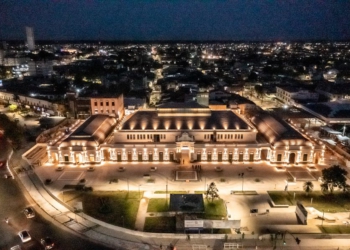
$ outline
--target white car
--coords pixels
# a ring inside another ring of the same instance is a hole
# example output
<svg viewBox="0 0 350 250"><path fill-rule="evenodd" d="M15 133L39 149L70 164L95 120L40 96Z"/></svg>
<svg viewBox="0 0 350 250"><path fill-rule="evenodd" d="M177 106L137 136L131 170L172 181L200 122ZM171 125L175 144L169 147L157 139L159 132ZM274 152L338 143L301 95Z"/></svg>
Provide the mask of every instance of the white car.
<svg viewBox="0 0 350 250"><path fill-rule="evenodd" d="M27 242L31 240L31 237L28 231L24 230L22 232L21 230L18 234L22 241L23 242Z"/></svg>
<svg viewBox="0 0 350 250"><path fill-rule="evenodd" d="M22 248L18 245L11 247L10 250L21 250Z"/></svg>

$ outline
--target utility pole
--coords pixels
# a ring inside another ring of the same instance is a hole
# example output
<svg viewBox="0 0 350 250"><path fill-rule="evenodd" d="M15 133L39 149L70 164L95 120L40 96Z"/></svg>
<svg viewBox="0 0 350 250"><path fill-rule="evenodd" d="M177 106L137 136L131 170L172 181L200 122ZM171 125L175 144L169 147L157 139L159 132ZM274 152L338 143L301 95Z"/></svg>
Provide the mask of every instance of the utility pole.
<svg viewBox="0 0 350 250"><path fill-rule="evenodd" d="M324 211L323 209L323 213L321 225L323 228L324 215Z"/></svg>
<svg viewBox="0 0 350 250"><path fill-rule="evenodd" d="M242 194L243 192L244 178L244 173L239 173L238 176L242 178Z"/></svg>

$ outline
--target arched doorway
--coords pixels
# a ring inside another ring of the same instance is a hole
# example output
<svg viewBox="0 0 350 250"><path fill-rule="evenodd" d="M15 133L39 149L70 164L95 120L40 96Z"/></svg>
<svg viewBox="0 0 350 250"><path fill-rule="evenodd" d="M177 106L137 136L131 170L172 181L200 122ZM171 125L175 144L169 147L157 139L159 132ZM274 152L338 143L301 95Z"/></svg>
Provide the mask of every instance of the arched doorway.
<svg viewBox="0 0 350 250"><path fill-rule="evenodd" d="M290 153L289 158L289 163L295 163L295 153Z"/></svg>

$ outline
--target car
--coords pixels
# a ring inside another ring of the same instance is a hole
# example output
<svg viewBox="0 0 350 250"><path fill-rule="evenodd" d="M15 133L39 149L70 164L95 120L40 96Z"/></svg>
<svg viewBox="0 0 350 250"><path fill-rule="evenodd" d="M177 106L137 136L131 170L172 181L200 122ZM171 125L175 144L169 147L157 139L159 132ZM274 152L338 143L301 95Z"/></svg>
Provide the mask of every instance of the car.
<svg viewBox="0 0 350 250"><path fill-rule="evenodd" d="M26 208L25 208L23 212L24 212L24 213L27 218L31 218L35 217L35 212L33 208L32 207L28 207Z"/></svg>
<svg viewBox="0 0 350 250"><path fill-rule="evenodd" d="M218 172L222 172L223 170L221 167L217 166L216 168L215 166L215 171Z"/></svg>
<svg viewBox="0 0 350 250"><path fill-rule="evenodd" d="M56 171L61 171L65 168L61 167L58 167L57 166Z"/></svg>
<svg viewBox="0 0 350 250"><path fill-rule="evenodd" d="M157 170L157 167L152 167L151 166L150 171L153 172Z"/></svg>
<svg viewBox="0 0 350 250"><path fill-rule="evenodd" d="M118 170L120 172L124 172L125 171L125 167L119 167Z"/></svg>
<svg viewBox="0 0 350 250"><path fill-rule="evenodd" d="M324 183L324 180L322 176L318 178L318 180L320 183Z"/></svg>
<svg viewBox="0 0 350 250"><path fill-rule="evenodd" d="M21 250L22 248L18 245L11 247L10 250Z"/></svg>
<svg viewBox="0 0 350 250"><path fill-rule="evenodd" d="M22 230L24 231L20 231L18 234L19 237L21 238L22 242L27 242L31 240L31 237L28 231L26 230Z"/></svg>
<svg viewBox="0 0 350 250"><path fill-rule="evenodd" d="M54 246L55 245L53 241L50 237L44 237L46 238L42 238L40 241L43 246L44 246L45 250L48 249L52 249Z"/></svg>
<svg viewBox="0 0 350 250"><path fill-rule="evenodd" d="M93 167L89 167L88 166L87 171L94 171L96 169Z"/></svg>

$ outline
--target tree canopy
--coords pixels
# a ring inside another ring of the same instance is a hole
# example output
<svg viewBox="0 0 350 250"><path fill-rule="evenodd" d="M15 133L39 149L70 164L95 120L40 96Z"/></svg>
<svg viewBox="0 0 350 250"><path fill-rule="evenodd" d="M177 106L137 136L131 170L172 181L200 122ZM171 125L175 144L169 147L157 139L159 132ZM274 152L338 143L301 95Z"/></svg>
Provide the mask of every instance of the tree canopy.
<svg viewBox="0 0 350 250"><path fill-rule="evenodd" d="M11 121L5 114L0 114L0 129L4 130L4 137L11 145L14 150L19 149L21 146L23 138L24 137L22 128L15 122Z"/></svg>
<svg viewBox="0 0 350 250"><path fill-rule="evenodd" d="M342 168L338 165L333 166L322 170L322 177L324 181L324 182L321 186L323 191L329 191L333 193L335 187L345 190L346 186L346 176L348 172L346 170Z"/></svg>
<svg viewBox="0 0 350 250"><path fill-rule="evenodd" d="M218 190L215 183L213 181L209 186L206 193L206 197L210 199L212 203L215 198L219 198L218 191Z"/></svg>

